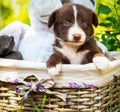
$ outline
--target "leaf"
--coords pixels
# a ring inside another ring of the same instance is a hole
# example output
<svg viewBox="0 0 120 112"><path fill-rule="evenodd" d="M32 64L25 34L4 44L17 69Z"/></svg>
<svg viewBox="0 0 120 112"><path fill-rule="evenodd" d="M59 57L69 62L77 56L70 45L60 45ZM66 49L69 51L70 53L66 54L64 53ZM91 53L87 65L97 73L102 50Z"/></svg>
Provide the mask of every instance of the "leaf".
<svg viewBox="0 0 120 112"><path fill-rule="evenodd" d="M31 101L31 102L33 106L34 107L36 112L42 112L43 109L45 105L47 95L44 95L44 97L42 101L41 108L40 110L37 105L36 106L35 102L32 101L32 98Z"/></svg>
<svg viewBox="0 0 120 112"><path fill-rule="evenodd" d="M41 111L35 103L35 101L34 103L31 99L31 102L36 112L41 112Z"/></svg>
<svg viewBox="0 0 120 112"><path fill-rule="evenodd" d="M44 95L44 97L42 101L41 110L42 111L45 105L46 99L46 95Z"/></svg>
<svg viewBox="0 0 120 112"><path fill-rule="evenodd" d="M107 44L113 45L115 42L116 41L115 38L111 37L113 38L109 38L107 41Z"/></svg>
<svg viewBox="0 0 120 112"><path fill-rule="evenodd" d="M105 34L108 36L111 35L111 31L107 30L106 32L105 30Z"/></svg>
<svg viewBox="0 0 120 112"><path fill-rule="evenodd" d="M114 17L107 17L106 20L107 20L114 23L116 22L116 18Z"/></svg>
<svg viewBox="0 0 120 112"><path fill-rule="evenodd" d="M120 0L119 0L116 2L119 6L120 4Z"/></svg>
<svg viewBox="0 0 120 112"><path fill-rule="evenodd" d="M98 14L109 14L111 12L111 8L108 7L108 6L101 4L100 5L98 9Z"/></svg>
<svg viewBox="0 0 120 112"><path fill-rule="evenodd" d="M23 109L23 105L21 103L20 108L20 112L23 112L22 107Z"/></svg>
<svg viewBox="0 0 120 112"><path fill-rule="evenodd" d="M106 27L109 27L113 24L109 23L101 23L98 25Z"/></svg>
<svg viewBox="0 0 120 112"><path fill-rule="evenodd" d="M102 42L105 46L106 44L106 39L107 41L106 36L105 34L104 34L102 34Z"/></svg>
<svg viewBox="0 0 120 112"><path fill-rule="evenodd" d="M111 45L107 44L106 45L108 49L108 51L112 51L113 49Z"/></svg>
<svg viewBox="0 0 120 112"><path fill-rule="evenodd" d="M120 31L120 23L116 23L116 25L112 27L115 29L117 30L115 31Z"/></svg>

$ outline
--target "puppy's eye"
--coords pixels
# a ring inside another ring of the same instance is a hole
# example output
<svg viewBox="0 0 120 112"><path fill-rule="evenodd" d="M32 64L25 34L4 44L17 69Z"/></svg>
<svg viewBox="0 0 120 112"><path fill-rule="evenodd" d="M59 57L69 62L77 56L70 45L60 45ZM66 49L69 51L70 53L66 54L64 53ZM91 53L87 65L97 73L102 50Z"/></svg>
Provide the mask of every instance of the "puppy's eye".
<svg viewBox="0 0 120 112"><path fill-rule="evenodd" d="M63 22L64 27L65 26L70 26L71 25L70 21L66 20Z"/></svg>
<svg viewBox="0 0 120 112"><path fill-rule="evenodd" d="M85 27L85 28L89 25L85 22L82 23L83 27Z"/></svg>

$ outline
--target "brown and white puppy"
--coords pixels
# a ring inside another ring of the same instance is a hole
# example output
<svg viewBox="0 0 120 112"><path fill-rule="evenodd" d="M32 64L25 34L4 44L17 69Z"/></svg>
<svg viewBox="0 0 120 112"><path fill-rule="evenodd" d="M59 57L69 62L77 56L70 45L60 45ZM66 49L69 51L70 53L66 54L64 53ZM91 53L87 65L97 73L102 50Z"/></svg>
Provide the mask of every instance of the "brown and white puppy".
<svg viewBox="0 0 120 112"><path fill-rule="evenodd" d="M53 24L53 28L56 39L54 44L53 46L54 52L50 57L47 62L47 68L49 73L53 75L55 75L59 73L61 69L61 64L84 64L93 62L96 65L97 69L103 69L107 67L109 62L107 58L105 57L100 49L96 44L96 42L93 35L94 31L92 25L97 26L98 24L98 20L96 14L91 10L81 5L68 3L69 4L62 5L64 6L55 11L50 15L48 23L48 27L51 27Z"/></svg>

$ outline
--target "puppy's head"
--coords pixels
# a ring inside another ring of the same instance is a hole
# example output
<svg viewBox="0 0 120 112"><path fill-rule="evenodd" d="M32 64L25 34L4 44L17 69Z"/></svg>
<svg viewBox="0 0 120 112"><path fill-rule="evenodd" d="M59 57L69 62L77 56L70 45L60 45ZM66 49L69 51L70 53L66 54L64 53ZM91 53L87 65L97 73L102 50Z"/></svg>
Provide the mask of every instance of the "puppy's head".
<svg viewBox="0 0 120 112"><path fill-rule="evenodd" d="M69 4L62 5L64 6L55 11L50 15L48 23L48 27L51 27L53 25L55 34L58 39L62 40L71 45L75 45L78 46L83 44L92 37L93 33L94 33L92 25L97 26L98 24L98 20L96 14L91 10L81 5L68 3Z"/></svg>

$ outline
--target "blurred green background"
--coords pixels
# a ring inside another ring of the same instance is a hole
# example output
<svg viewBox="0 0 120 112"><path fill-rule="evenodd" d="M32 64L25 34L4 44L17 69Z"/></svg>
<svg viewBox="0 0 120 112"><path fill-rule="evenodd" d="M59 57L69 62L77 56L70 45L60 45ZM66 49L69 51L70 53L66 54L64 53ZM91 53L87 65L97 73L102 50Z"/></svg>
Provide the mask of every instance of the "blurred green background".
<svg viewBox="0 0 120 112"><path fill-rule="evenodd" d="M16 20L18 20L23 22L29 24L28 9L30 0L0 0L0 29L4 28L5 26L12 22Z"/></svg>
<svg viewBox="0 0 120 112"><path fill-rule="evenodd" d="M101 42L105 45L106 45L109 51L120 51L120 0L106 0L102 1L100 0L96 0L97 3L96 12L97 15L99 20L99 24L97 28L95 28L95 36L97 40ZM30 0L0 0L0 29L4 28L7 25L12 22L16 20L18 20L27 24L30 24L28 14L28 9Z"/></svg>

